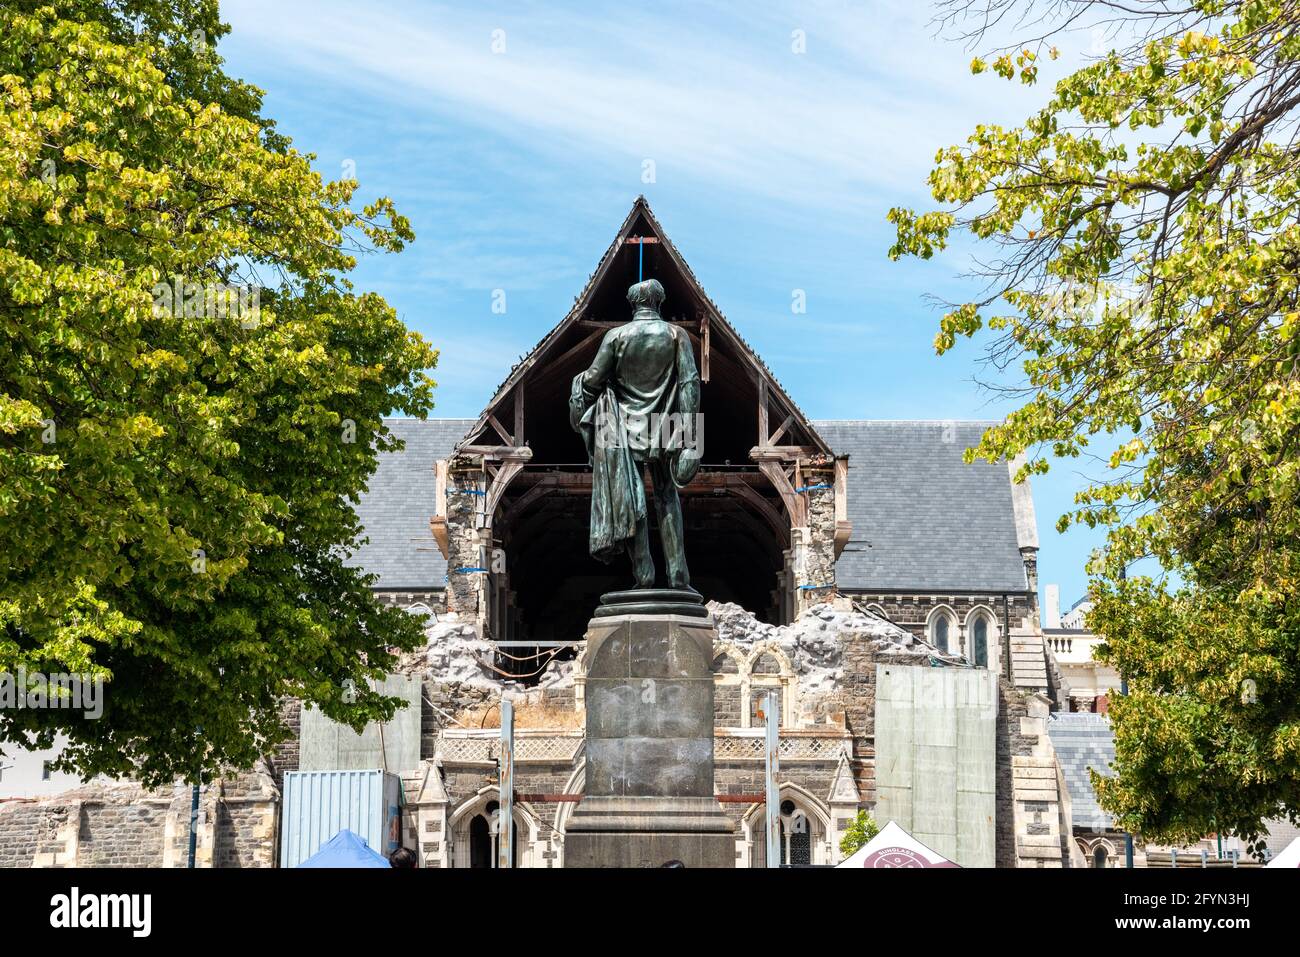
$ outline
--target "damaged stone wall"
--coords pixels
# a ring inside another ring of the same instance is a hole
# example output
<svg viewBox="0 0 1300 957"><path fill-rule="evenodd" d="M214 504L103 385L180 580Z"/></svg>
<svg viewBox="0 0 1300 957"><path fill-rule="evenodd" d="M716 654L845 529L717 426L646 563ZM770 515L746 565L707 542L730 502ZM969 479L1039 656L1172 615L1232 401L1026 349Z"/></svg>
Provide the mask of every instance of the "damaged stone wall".
<svg viewBox="0 0 1300 957"><path fill-rule="evenodd" d="M813 795L832 812L830 843L835 846L858 808L875 805L874 727L876 663L960 665L960 659L944 654L902 628L839 597L833 602L816 604L794 622L783 626L768 625L735 604L709 603L718 629L715 664L715 716L717 725L741 711L736 699L763 693L768 675L761 670L745 673L746 665L759 665L765 655L775 650L788 665L790 678L782 720L783 735L825 735L824 744L834 744L833 732L840 731L846 739L815 760L783 763L781 778ZM717 790L725 794L761 794L765 786L762 763L729 761L720 755L714 759ZM723 804L741 834L741 819L749 805ZM846 779L839 795L834 793L842 755L836 748L843 748Z"/></svg>
<svg viewBox="0 0 1300 957"><path fill-rule="evenodd" d="M807 525L792 531L792 543L794 552L791 563L793 568L792 585L794 592L793 612L796 619L813 606L832 601L836 593L835 515L834 492L829 473L824 480L810 477L806 500Z"/></svg>
<svg viewBox="0 0 1300 957"><path fill-rule="evenodd" d="M485 507L484 478L481 466L463 457L457 457L449 463L446 495L448 550L447 563L446 608L459 614L464 621L479 625L483 606L482 585L484 574L469 570L483 567L482 542L479 532L480 514Z"/></svg>
<svg viewBox="0 0 1300 957"><path fill-rule="evenodd" d="M964 666L962 660L941 653L909 631L840 596L815 605L789 626L767 625L736 605L710 603L719 633L715 649L715 723L719 733L715 784L722 795L758 795L763 791L763 764L742 747L724 753L727 742L749 742L759 731L751 711L755 695L776 688L782 696L783 738L802 748L797 759L783 761L782 779L813 798L830 823L824 846L832 848L858 808L875 806L874 740L875 680L877 663ZM495 797L496 767L489 746L478 760L439 754L442 731L495 742L503 694L514 701L517 732L559 740L582 731L585 679L578 660L552 661L533 688L505 678L493 667L495 648L464 615L451 611L430 616L425 646L402 657L401 672L422 677L420 767L400 770L408 798L403 831L408 846L418 847L426 867L465 863L467 823ZM150 793L117 784L39 802L0 805L0 866L65 866L93 861L116 865L184 866L189 832L189 788ZM1054 763L1038 712L1046 702L1003 681L998 722L996 852L999 866L1050 866L1061 857L1060 799L1053 801ZM259 773L240 781L228 780L205 790L199 835L199 866L275 866L280 781L298 765L296 740L281 745ZM581 789L582 752L576 742L552 759L544 751L516 764L516 788L520 793L553 795ZM520 835L522 860L530 866L561 866L562 830L571 802L521 802L530 828ZM741 857L760 853L753 845L753 801L723 804L736 825ZM286 701L285 720L296 729L299 704Z"/></svg>
<svg viewBox="0 0 1300 957"><path fill-rule="evenodd" d="M715 619L719 645L714 654L736 649L742 653L720 663L724 687L733 664L743 689L745 676L751 678L750 688L765 688L763 671L743 673L746 666L762 669L762 651L775 649L790 666L790 683L796 691L783 714L787 726L804 727L825 724L832 715L843 712L850 720L850 730L869 737L873 705L874 665L878 657L901 663L922 662L930 657L955 662L956 658L942 655L930 645L884 619L842 602L817 604L789 625L776 626L761 622L736 604L711 602L708 606ZM726 699L722 708L736 707ZM720 706L715 694L715 712Z"/></svg>

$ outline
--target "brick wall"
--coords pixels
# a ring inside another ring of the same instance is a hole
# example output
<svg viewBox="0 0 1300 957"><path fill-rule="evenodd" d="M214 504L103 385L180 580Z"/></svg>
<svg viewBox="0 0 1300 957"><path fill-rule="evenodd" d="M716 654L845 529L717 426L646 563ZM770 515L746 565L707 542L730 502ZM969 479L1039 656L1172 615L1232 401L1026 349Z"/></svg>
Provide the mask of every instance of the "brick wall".
<svg viewBox="0 0 1300 957"><path fill-rule="evenodd" d="M280 716L291 732L290 737L276 746L270 758L270 763L276 787L283 791L284 773L298 770L300 765L301 702L294 698L287 698L281 703Z"/></svg>
<svg viewBox="0 0 1300 957"><path fill-rule="evenodd" d="M0 867L184 867L188 863L191 793L189 786L149 791L133 783L87 784L63 794L29 802L0 802ZM204 789L198 826L196 863L200 867L223 866L227 867L274 866L279 798L268 767L261 762L257 770L231 776Z"/></svg>
<svg viewBox="0 0 1300 957"><path fill-rule="evenodd" d="M82 805L79 831L77 865L88 867L162 867L164 862L164 838L165 822L170 800L154 802L110 803L97 804L89 801Z"/></svg>
<svg viewBox="0 0 1300 957"><path fill-rule="evenodd" d="M262 833L267 823L267 809L254 802L229 803L224 801L217 807L216 840L213 865L217 867L228 868L246 868L272 866L277 862L275 856L268 857L268 852L272 850Z"/></svg>
<svg viewBox="0 0 1300 957"><path fill-rule="evenodd" d="M52 854L59 849L58 835L65 828L72 810L63 806L48 806L42 803L13 801L0 803L0 868L31 867L37 854Z"/></svg>
<svg viewBox="0 0 1300 957"><path fill-rule="evenodd" d="M744 706L741 700L741 686L737 684L716 684L714 698L715 728L733 728L741 726L741 718Z"/></svg>

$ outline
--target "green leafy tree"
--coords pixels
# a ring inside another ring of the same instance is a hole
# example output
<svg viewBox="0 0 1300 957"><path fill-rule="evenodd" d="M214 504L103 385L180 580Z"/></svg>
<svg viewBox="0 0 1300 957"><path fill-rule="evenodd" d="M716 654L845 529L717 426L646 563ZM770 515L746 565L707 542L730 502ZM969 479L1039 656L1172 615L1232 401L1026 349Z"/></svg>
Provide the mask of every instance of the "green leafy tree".
<svg viewBox="0 0 1300 957"><path fill-rule="evenodd" d="M0 6L0 672L76 673L106 678L102 718L90 721L67 709L0 711L0 741L45 746L62 733L66 770L134 776L148 783L207 779L223 767L248 767L284 734L278 705L291 694L356 727L392 714L397 700L374 693L367 684L421 638L420 620L374 602L367 577L345 563L360 531L353 506L383 452L398 446L381 421L390 412L422 416L430 409L436 353L376 294L356 292L346 277L363 251L396 252L414 235L387 199L356 210L353 181L325 182L260 113L260 91L223 75L213 44L225 32L213 1L136 2Z"/></svg>
<svg viewBox="0 0 1300 957"><path fill-rule="evenodd" d="M987 357L1024 403L967 455L995 460L1027 453L1020 477L1047 471L1049 454L1077 458L1102 445L1098 477L1059 523L1106 527L1108 544L1091 565L1096 606L1089 624L1107 639L1103 654L1129 679L1131 695L1113 703L1118 776L1097 782L1102 801L1124 828L1161 841L1194 840L1215 829L1256 837L1263 818L1300 811L1300 301L1300 141L1300 9L1282 0L1190 0L1184 4L956 0L939 5L942 22L974 43L994 43L988 26L1017 24L1033 37L974 60L971 71L1035 85L1057 55L1053 42L1100 41L1103 52L1057 80L1045 105L1017 129L981 124L963 145L941 149L929 182L939 210L892 209L898 239L890 255L930 258L960 232L994 250L975 271L987 284L976 299L951 304L935 341L940 354L986 329ZM1162 575L1124 580L1124 569L1142 557L1158 562Z"/></svg>
<svg viewBox="0 0 1300 957"><path fill-rule="evenodd" d="M843 857L847 858L872 840L879 832L879 828L870 813L865 810L860 810L852 821L841 839L839 847Z"/></svg>

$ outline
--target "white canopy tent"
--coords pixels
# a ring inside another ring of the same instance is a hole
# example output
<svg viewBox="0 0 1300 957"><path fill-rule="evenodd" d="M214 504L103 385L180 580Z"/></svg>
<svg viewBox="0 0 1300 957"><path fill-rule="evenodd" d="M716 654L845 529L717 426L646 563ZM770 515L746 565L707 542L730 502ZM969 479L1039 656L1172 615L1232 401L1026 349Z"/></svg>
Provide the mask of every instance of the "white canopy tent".
<svg viewBox="0 0 1300 957"><path fill-rule="evenodd" d="M915 839L900 826L891 820L873 839L836 867L843 868L956 868L961 867Z"/></svg>
<svg viewBox="0 0 1300 957"><path fill-rule="evenodd" d="M1300 868L1300 837L1296 837L1285 849L1267 862L1266 867L1273 868L1288 868L1293 869Z"/></svg>

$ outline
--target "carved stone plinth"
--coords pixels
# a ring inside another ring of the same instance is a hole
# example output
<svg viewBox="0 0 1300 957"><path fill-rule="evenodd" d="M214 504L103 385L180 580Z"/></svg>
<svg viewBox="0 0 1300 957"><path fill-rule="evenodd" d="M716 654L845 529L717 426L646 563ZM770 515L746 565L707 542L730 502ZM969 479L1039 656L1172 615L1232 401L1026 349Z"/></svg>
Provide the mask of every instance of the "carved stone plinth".
<svg viewBox="0 0 1300 957"><path fill-rule="evenodd" d="M702 606L698 594L658 591L653 594L619 593L616 602L603 604L589 625L586 694L586 789L566 828L565 867L659 867L672 860L690 867L735 867L735 844L732 824L714 796L712 651L715 633L711 615L650 613L638 610L654 603ZM605 609L621 606L636 610L613 615Z"/></svg>

